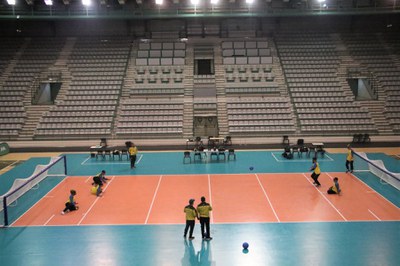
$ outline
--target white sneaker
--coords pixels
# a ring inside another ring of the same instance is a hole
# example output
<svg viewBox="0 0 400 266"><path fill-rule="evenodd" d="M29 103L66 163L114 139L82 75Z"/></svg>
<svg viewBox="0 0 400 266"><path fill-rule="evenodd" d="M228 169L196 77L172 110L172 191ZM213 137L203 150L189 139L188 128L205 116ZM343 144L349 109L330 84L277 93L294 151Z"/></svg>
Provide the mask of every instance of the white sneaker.
<svg viewBox="0 0 400 266"><path fill-rule="evenodd" d="M66 213L63 211L62 210L61 215L64 215Z"/></svg>

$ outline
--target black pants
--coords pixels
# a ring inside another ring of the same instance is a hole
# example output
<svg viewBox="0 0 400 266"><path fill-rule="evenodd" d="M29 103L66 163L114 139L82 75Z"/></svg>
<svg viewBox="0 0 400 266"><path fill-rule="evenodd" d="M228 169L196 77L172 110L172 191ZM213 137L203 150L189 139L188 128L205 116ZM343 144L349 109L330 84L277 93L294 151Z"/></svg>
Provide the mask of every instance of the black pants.
<svg viewBox="0 0 400 266"><path fill-rule="evenodd" d="M200 217L201 230L202 238L210 238L210 218L208 217Z"/></svg>
<svg viewBox="0 0 400 266"><path fill-rule="evenodd" d="M318 178L320 174L316 174L314 171L311 176L311 177L314 181L316 185L317 184L319 187L321 185L318 180Z"/></svg>
<svg viewBox="0 0 400 266"><path fill-rule="evenodd" d="M354 167L353 161L350 161L346 160L346 167L347 171L353 171Z"/></svg>
<svg viewBox="0 0 400 266"><path fill-rule="evenodd" d="M66 204L65 202L65 210L64 208L63 212L69 211L67 210L72 211L76 210L76 206L75 205L70 203L71 202L67 202Z"/></svg>
<svg viewBox="0 0 400 266"><path fill-rule="evenodd" d="M184 231L184 235L186 238L187 234L187 233L189 229L189 237L192 237L193 236L193 232L195 224L195 220L186 220L186 226Z"/></svg>
<svg viewBox="0 0 400 266"><path fill-rule="evenodd" d="M330 189L326 192L329 194L338 194L331 188L333 187L329 188Z"/></svg>
<svg viewBox="0 0 400 266"><path fill-rule="evenodd" d="M135 167L136 155L130 155L130 158L131 168L134 168Z"/></svg>

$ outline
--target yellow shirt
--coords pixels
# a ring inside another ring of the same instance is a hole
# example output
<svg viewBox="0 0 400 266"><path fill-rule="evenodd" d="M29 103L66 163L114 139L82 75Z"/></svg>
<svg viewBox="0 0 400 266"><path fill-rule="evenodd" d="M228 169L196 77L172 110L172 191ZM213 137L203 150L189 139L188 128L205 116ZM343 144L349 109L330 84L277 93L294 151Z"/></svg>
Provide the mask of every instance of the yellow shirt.
<svg viewBox="0 0 400 266"><path fill-rule="evenodd" d="M132 147L130 147L128 151L130 155L136 155L138 152L138 150L136 146Z"/></svg>
<svg viewBox="0 0 400 266"><path fill-rule="evenodd" d="M349 149L347 153L347 157L346 160L349 161L353 161L353 158L352 151Z"/></svg>
<svg viewBox="0 0 400 266"><path fill-rule="evenodd" d="M210 211L212 211L212 208L210 204L206 203L201 203L197 206L197 210L198 212L200 217L210 217Z"/></svg>
<svg viewBox="0 0 400 266"><path fill-rule="evenodd" d="M197 219L197 213L196 209L192 206L191 205L187 205L184 209L184 211L186 214L186 220L195 220L196 217Z"/></svg>
<svg viewBox="0 0 400 266"><path fill-rule="evenodd" d="M314 170L315 175L316 174L320 174L321 172L320 168L319 167L319 163L316 162L315 165L316 163L316 168Z"/></svg>
<svg viewBox="0 0 400 266"><path fill-rule="evenodd" d="M99 187L99 185L95 186L92 186L91 190L91 194L96 195Z"/></svg>

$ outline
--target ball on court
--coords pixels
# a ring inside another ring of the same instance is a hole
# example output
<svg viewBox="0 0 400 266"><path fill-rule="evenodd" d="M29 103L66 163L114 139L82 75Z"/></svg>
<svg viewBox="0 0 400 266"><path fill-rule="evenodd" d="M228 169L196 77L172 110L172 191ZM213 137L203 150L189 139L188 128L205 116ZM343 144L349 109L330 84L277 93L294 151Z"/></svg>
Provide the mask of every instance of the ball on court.
<svg viewBox="0 0 400 266"><path fill-rule="evenodd" d="M249 170L252 171L254 170L254 167L251 166L250 168L249 166Z"/></svg>
<svg viewBox="0 0 400 266"><path fill-rule="evenodd" d="M242 245L243 249L248 249L249 245L247 242L244 242Z"/></svg>

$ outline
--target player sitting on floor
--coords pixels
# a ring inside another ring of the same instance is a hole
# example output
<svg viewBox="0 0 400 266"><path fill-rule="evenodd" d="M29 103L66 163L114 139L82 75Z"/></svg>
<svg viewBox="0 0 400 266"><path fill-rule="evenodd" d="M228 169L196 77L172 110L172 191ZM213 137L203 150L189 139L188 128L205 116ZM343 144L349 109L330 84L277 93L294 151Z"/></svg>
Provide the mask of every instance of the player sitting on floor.
<svg viewBox="0 0 400 266"><path fill-rule="evenodd" d="M70 194L69 199L65 204L65 209L60 213L63 215L67 212L74 211L79 209L79 207L75 205L77 205L77 203L74 198L76 194L76 191L74 190L70 190Z"/></svg>
<svg viewBox="0 0 400 266"><path fill-rule="evenodd" d="M334 185L332 187L331 186L327 192L329 194L340 194L341 190L338 182L338 178L336 177L332 180L334 181Z"/></svg>

